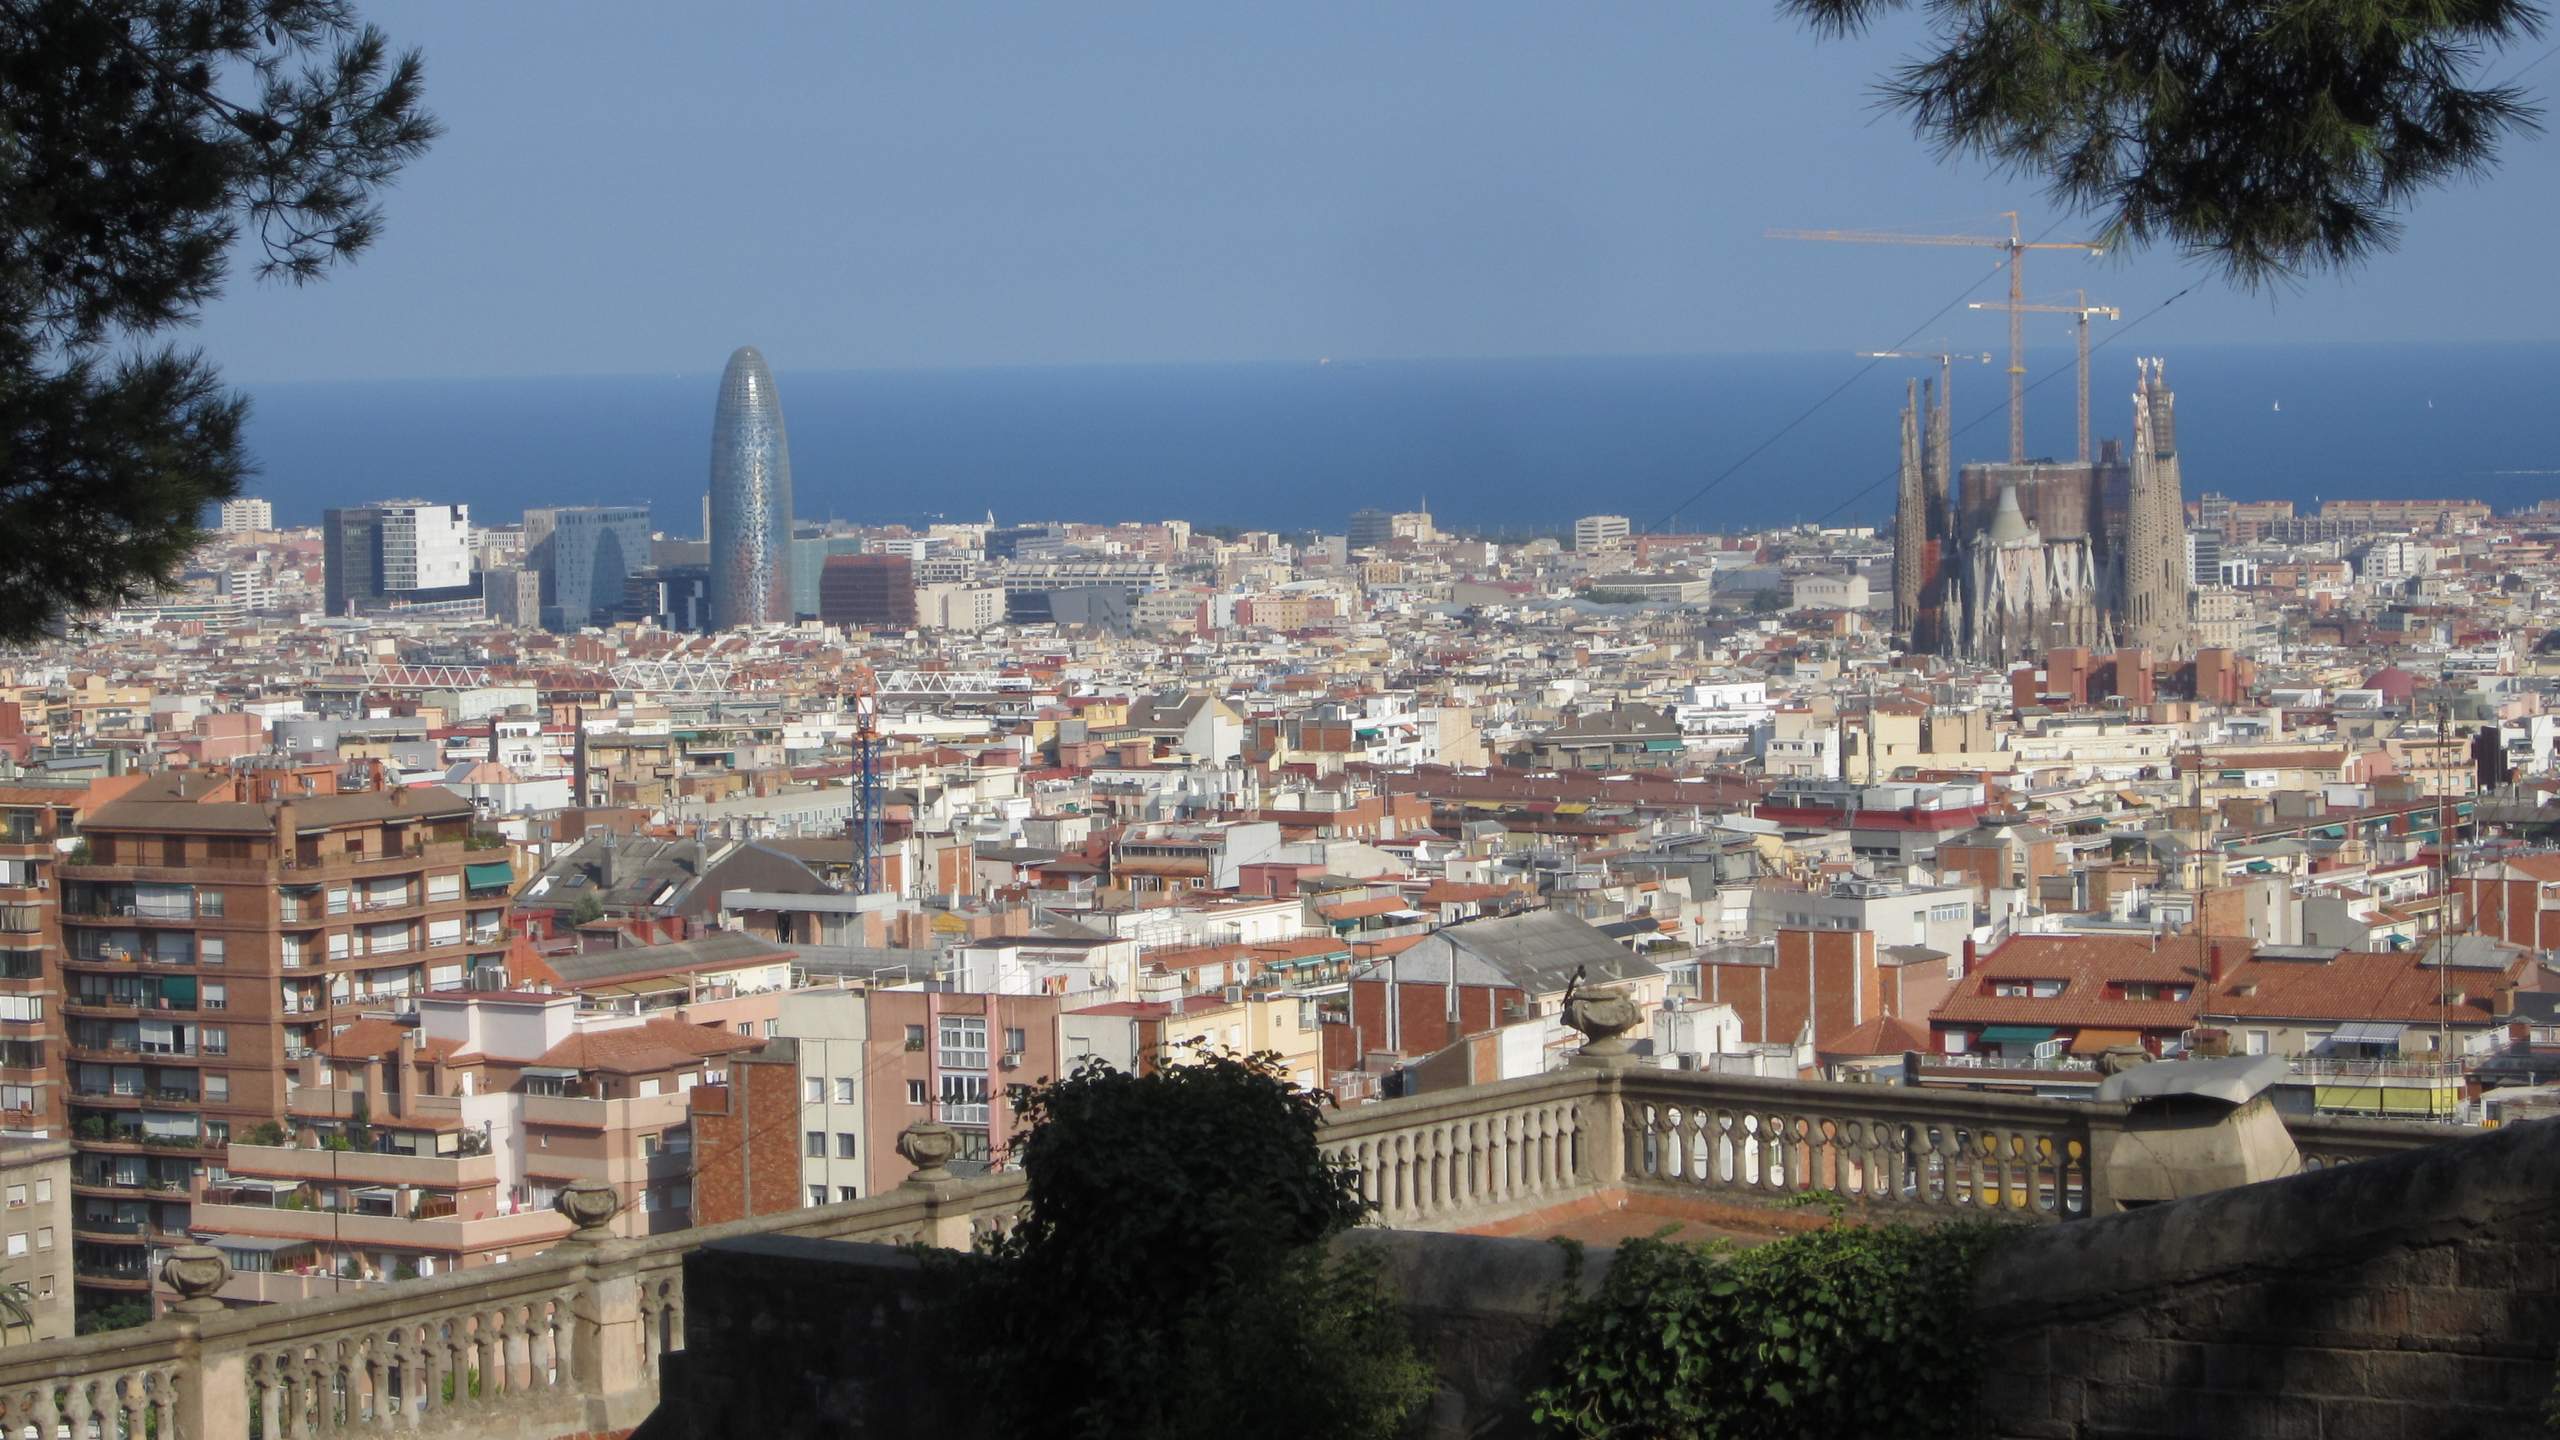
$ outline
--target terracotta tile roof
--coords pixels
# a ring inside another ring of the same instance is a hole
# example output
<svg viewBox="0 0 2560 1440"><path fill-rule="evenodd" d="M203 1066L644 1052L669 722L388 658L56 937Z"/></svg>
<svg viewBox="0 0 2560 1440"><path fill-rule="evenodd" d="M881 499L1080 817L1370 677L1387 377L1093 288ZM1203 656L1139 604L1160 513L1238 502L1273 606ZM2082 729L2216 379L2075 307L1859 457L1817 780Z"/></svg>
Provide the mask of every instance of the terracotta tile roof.
<svg viewBox="0 0 2560 1440"><path fill-rule="evenodd" d="M2000 1024L2127 1029L2186 1029L2195 1023L2196 1001L2132 1000L2107 996L2109 982L2180 983L2203 988L2185 968L2205 966L2208 945L2220 944L2227 964L2250 955L2254 948L2245 940L2208 941L2197 937L2177 937L2163 942L2147 936L2015 935L1981 963L1929 1017L1937 1027ZM1995 983L2004 980L2062 980L2065 988L2051 997L1995 996Z"/></svg>
<svg viewBox="0 0 2560 1440"><path fill-rule="evenodd" d="M2464 995L2464 1000L2444 1010L2444 1018L2452 1024L2487 1024L2491 1019L2491 990L2513 985L2530 961L2522 955L2506 970L2456 968L2444 973L2424 963L2425 951L2387 952L2348 951L2326 962L2254 961L2233 967L2214 989L2205 1013L2242 1019L2288 1019L2436 1023L2442 991Z"/></svg>
<svg viewBox="0 0 2560 1440"><path fill-rule="evenodd" d="M1817 1040L1815 1047L1818 1056L1867 1056L1894 1055L1909 1051L1929 1052L1932 1048L1929 1037L1917 1027L1898 1018L1878 1016L1826 1040Z"/></svg>
<svg viewBox="0 0 2560 1440"><path fill-rule="evenodd" d="M762 1048L762 1040L670 1019L655 1019L636 1027L579 1032L549 1050L532 1063L542 1066L627 1074L637 1074L685 1068L706 1056Z"/></svg>

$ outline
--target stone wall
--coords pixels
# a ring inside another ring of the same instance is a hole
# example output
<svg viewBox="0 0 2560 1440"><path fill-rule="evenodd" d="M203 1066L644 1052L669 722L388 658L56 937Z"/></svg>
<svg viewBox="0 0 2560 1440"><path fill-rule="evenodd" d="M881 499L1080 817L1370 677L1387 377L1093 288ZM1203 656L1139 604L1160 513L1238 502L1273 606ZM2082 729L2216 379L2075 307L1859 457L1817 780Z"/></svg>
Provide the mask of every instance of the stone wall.
<svg viewBox="0 0 2560 1440"><path fill-rule="evenodd" d="M1983 1401L1986 1434L2004 1440L2092 1437L2245 1436L2362 1440L2366 1437L2540 1436L2560 1332L2560 1257L2553 1226L2560 1213L2560 1122L2522 1124L2462 1142L2211 1194L2101 1220L2026 1231L1996 1252L1981 1278L1977 1308L1991 1357Z"/></svg>

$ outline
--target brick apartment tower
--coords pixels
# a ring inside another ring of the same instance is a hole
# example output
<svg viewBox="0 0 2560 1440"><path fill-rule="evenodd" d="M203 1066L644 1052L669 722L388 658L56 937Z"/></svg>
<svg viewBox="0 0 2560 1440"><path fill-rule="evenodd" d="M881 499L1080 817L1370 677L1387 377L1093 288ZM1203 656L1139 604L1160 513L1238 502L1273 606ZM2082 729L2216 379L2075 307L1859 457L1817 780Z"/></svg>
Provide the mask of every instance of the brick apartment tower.
<svg viewBox="0 0 2560 1440"><path fill-rule="evenodd" d="M693 1153L691 1222L698 1227L803 1208L801 1145L801 1084L797 1041L777 1037L758 1052L733 1057L727 1084L695 1086L689 1093Z"/></svg>
<svg viewBox="0 0 2560 1440"><path fill-rule="evenodd" d="M73 1133L75 1280L84 1301L147 1297L151 1249L189 1242L189 1191L204 1163L220 1161L234 1132L286 1117L287 1071L321 1039L401 994L461 983L476 964L502 957L507 866L472 863L466 848L472 805L441 786L342 792L335 768L277 766L155 775L82 821L86 863L60 868L61 1063Z"/></svg>

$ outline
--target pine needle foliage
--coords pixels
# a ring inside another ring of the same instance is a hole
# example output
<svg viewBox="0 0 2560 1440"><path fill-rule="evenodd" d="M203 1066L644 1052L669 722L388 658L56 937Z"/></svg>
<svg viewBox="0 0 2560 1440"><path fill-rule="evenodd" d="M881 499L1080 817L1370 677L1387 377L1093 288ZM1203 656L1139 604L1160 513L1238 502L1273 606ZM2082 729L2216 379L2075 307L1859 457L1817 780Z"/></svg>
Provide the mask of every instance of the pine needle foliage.
<svg viewBox="0 0 2560 1440"><path fill-rule="evenodd" d="M244 251L261 277L307 283L366 250L380 231L377 194L437 133L422 105L423 63L359 20L349 0L0 0L0 644L30 639L61 615L144 599L171 583L201 538L204 507L235 495L251 467L241 434L246 405L201 355L156 342L161 333L193 323Z"/></svg>
<svg viewBox="0 0 2560 1440"><path fill-rule="evenodd" d="M2540 37L2546 15L2533 0L1780 0L1781 8L1827 37L1861 33L1889 11L1925 10L1936 49L1899 67L1881 84L1881 104L1904 115L1943 156L1980 158L2045 183L2049 197L2075 211L2102 216L2110 245L2172 244L2250 287L2350 266L2396 243L2403 214L2423 190L2489 171L2504 137L2538 129L2539 111L2519 86L2481 83L2483 70L2503 51Z"/></svg>

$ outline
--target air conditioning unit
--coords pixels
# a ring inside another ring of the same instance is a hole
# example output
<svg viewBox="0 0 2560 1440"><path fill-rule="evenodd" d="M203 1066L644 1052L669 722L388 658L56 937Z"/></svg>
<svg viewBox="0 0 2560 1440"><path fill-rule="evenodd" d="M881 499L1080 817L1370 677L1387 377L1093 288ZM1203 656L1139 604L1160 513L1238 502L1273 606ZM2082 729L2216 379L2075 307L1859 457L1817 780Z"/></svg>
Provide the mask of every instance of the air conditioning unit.
<svg viewBox="0 0 2560 1440"><path fill-rule="evenodd" d="M1022 1056L1017 1053L1006 1053L1000 1059L1000 1068L1007 1070L1014 1070L1019 1068L1022 1062Z"/></svg>

